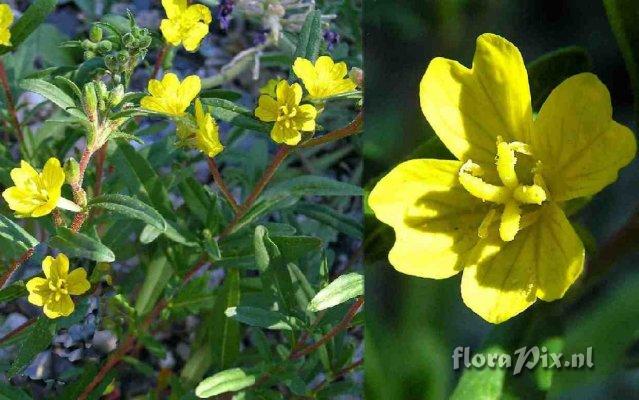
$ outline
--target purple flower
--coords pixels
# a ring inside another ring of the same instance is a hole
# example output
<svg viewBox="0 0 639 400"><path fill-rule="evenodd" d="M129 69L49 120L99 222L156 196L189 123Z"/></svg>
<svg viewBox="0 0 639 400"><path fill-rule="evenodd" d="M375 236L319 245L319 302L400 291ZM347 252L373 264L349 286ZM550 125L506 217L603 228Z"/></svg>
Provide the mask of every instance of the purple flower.
<svg viewBox="0 0 639 400"><path fill-rule="evenodd" d="M230 24L231 16L234 6L234 0L221 0L217 10L217 17L219 20L221 30L227 30Z"/></svg>
<svg viewBox="0 0 639 400"><path fill-rule="evenodd" d="M323 37L327 44L327 47L329 51L333 49L335 45L339 43L340 39L340 34L335 31L329 30L325 30L323 34Z"/></svg>

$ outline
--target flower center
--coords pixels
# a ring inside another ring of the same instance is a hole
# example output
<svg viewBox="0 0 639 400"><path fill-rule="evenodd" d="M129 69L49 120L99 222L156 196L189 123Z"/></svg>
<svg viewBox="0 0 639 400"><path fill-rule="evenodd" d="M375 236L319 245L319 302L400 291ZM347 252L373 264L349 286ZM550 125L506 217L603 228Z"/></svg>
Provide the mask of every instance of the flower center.
<svg viewBox="0 0 639 400"><path fill-rule="evenodd" d="M68 290L67 286L66 279L62 279L58 278L56 281L50 280L48 284L50 291L52 292L51 297L54 301L59 301L63 295L68 295Z"/></svg>
<svg viewBox="0 0 639 400"><path fill-rule="evenodd" d="M497 173L503 185L496 185L486 182L480 176L484 174L482 168L470 160L463 164L459 172L459 180L462 186L472 195L484 201L495 203L496 207L492 208L482 222L478 230L478 235L483 238L487 236L489 227L492 223L496 215L498 206L503 205L499 230L500 238L505 241L512 241L517 233L521 228L522 208L541 204L548 198L541 175L537 171L540 162L536 162L536 167L531 169L533 183L529 185L521 184L515 169L517 162L516 153L531 156L529 146L520 142L505 143L498 138L496 164Z"/></svg>
<svg viewBox="0 0 639 400"><path fill-rule="evenodd" d="M293 120L297 113L297 107L292 107L285 105L279 107L278 112L277 122L282 124L286 129L295 128L296 126L295 121Z"/></svg>

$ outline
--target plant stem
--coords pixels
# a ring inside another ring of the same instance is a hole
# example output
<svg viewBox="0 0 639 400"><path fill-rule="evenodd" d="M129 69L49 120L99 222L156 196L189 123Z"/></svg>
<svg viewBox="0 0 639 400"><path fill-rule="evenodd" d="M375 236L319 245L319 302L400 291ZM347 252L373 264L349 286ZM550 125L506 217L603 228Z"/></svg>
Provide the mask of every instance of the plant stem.
<svg viewBox="0 0 639 400"><path fill-rule="evenodd" d="M233 209L236 214L239 210L239 207L237 203L230 192L222 177L218 167L216 163L213 158L207 157L209 168L215 182L219 189Z"/></svg>
<svg viewBox="0 0 639 400"><path fill-rule="evenodd" d="M17 140L21 143L24 139L19 120L18 121L17 112L14 100L13 95L10 88L4 64L2 60L0 60L0 84L4 91L7 104L7 108L11 118L13 126L16 132Z"/></svg>
<svg viewBox="0 0 639 400"><path fill-rule="evenodd" d="M37 318L33 318L31 319L26 321L15 329L10 332L1 338L0 339L0 345L4 344L6 341L16 336L32 325L36 322Z"/></svg>
<svg viewBox="0 0 639 400"><path fill-rule="evenodd" d="M336 325L326 334L316 342L291 354L290 359L295 360L300 358L315 351L339 333L347 329L364 302L364 298L360 296L349 309L341 321Z"/></svg>
<svg viewBox="0 0 639 400"><path fill-rule="evenodd" d="M228 227L222 232L221 237L225 237L232 233L237 224L246 214L273 177L278 168L282 163L291 151L291 147L284 145L280 146L271 163L264 172L262 176L249 195L239 208L234 219Z"/></svg>
<svg viewBox="0 0 639 400"><path fill-rule="evenodd" d="M320 137L312 138L297 146L297 147L304 148L312 147L323 144L340 139L359 133L362 129L363 125L363 114L364 113L360 112L351 123L344 127L333 131L326 134Z"/></svg>
<svg viewBox="0 0 639 400"><path fill-rule="evenodd" d="M21 265L25 262L33 255L35 251L35 247L31 247L24 252L17 260L13 261L4 273L0 277L0 289L4 287L7 282L20 265Z"/></svg>
<svg viewBox="0 0 639 400"><path fill-rule="evenodd" d="M159 72L161 68L170 46L168 43L165 43L163 47L160 50L156 59L152 73L150 79L156 79Z"/></svg>

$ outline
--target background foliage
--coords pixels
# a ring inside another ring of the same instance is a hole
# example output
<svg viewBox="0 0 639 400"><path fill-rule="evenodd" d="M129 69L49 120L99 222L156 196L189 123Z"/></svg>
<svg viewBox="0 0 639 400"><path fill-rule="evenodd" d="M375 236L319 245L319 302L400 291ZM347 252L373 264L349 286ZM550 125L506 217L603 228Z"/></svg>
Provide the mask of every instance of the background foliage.
<svg viewBox="0 0 639 400"><path fill-rule="evenodd" d="M366 293L368 301L366 319L366 397L370 399L442 399L451 396L458 399L540 398L567 399L639 398L636 341L639 324L639 288L636 209L639 202L637 160L621 172L620 178L572 218L587 246L588 272L578 286L572 289L563 301L547 304L541 302L508 323L493 327L464 307L459 292L460 276L441 281L421 279L400 274L393 270L384 258L393 241L393 231L382 226L366 211ZM477 35L487 31L504 36L519 48L528 64L534 102L538 108L550 89L568 75L587 70L595 72L611 91L615 119L637 132L636 105L631 88L637 83L637 7L634 1L444 1L378 0L365 3L365 53L368 93L366 100L367 128L365 136L365 181L368 187L401 160L411 158L445 158L449 156L428 125L419 108L418 85L429 61L438 55L470 65ZM453 348L469 345L472 350L511 351L520 347L543 344L568 354L593 346L596 367L592 370L537 371L514 378L495 369L464 375L452 368Z"/></svg>

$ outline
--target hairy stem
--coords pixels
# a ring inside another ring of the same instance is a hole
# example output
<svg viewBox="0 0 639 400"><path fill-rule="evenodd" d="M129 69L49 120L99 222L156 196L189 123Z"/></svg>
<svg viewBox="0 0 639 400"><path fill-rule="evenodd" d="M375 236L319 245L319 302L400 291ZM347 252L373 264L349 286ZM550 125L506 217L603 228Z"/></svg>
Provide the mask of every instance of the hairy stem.
<svg viewBox="0 0 639 400"><path fill-rule="evenodd" d="M2 87L4 92L7 105L7 109L9 113L11 118L11 122L16 133L17 139L21 143L24 139L20 123L18 119L17 112L13 95L10 88L9 83L4 64L2 60L0 60L0 84Z"/></svg>
<svg viewBox="0 0 639 400"><path fill-rule="evenodd" d="M213 158L207 157L208 165L212 176L216 184L226 199L233 209L235 213L239 212L239 207L237 203L233 197L228 187L224 181L217 165Z"/></svg>
<svg viewBox="0 0 639 400"><path fill-rule="evenodd" d="M361 132L363 125L363 114L361 111L350 124L340 129L335 130L326 134L322 136L310 139L299 145L298 147L305 148L312 147L324 144L333 141L341 139Z"/></svg>
<svg viewBox="0 0 639 400"><path fill-rule="evenodd" d="M7 282L20 265L21 265L25 262L33 255L35 251L35 247L31 247L24 252L17 260L13 261L4 273L0 277L0 289L4 287Z"/></svg>

